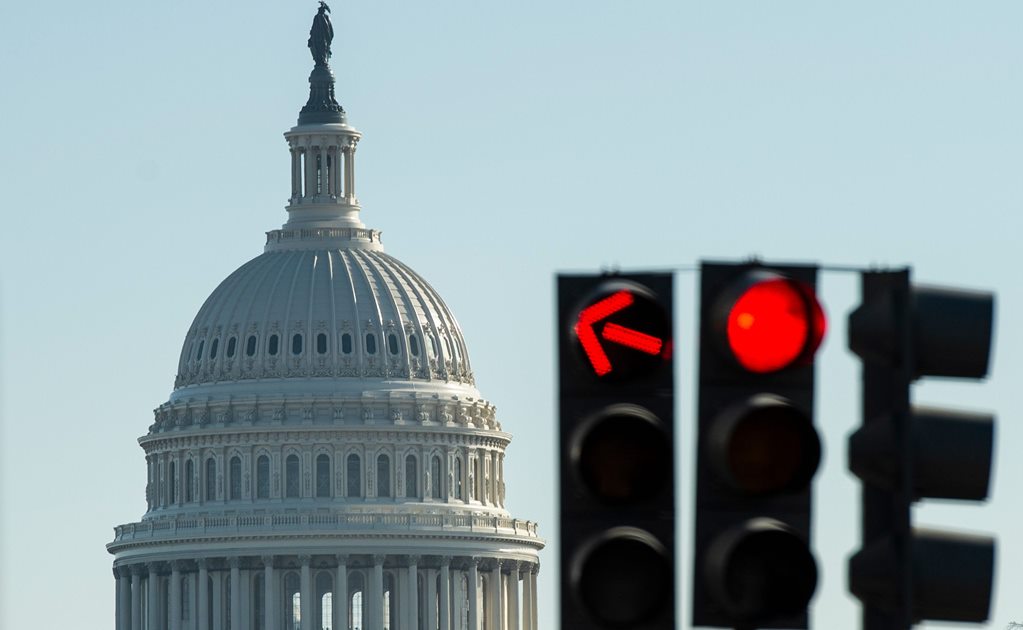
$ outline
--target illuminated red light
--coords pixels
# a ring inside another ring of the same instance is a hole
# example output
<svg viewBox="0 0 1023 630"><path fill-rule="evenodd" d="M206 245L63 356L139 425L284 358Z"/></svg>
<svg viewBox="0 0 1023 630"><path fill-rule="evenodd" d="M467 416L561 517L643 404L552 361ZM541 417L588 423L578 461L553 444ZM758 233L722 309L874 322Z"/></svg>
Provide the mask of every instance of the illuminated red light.
<svg viewBox="0 0 1023 630"><path fill-rule="evenodd" d="M745 290L733 304L728 314L727 327L728 344L737 361L746 369L759 373L774 372L785 368L816 349L823 337L825 325L823 313L817 301L797 284L785 278L774 278L757 282Z"/></svg>
<svg viewBox="0 0 1023 630"><path fill-rule="evenodd" d="M595 372L599 377L608 374L612 368L609 358L601 345L593 328L593 324L631 305L635 300L629 291L621 290L606 298L585 308L579 315L575 328L575 332Z"/></svg>
<svg viewBox="0 0 1023 630"><path fill-rule="evenodd" d="M656 355L661 351L663 344L662 340L656 337L639 332L614 323L607 323L602 332L603 339L652 355Z"/></svg>

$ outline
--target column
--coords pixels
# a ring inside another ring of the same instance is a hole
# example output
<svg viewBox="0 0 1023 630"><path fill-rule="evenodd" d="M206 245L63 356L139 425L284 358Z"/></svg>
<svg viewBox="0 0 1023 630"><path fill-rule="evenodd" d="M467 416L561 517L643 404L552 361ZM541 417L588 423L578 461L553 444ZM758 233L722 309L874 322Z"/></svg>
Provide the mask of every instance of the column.
<svg viewBox="0 0 1023 630"><path fill-rule="evenodd" d="M315 195L316 187L316 173L315 154L311 145L307 145L304 149L305 184L304 191L304 198L308 201Z"/></svg>
<svg viewBox="0 0 1023 630"><path fill-rule="evenodd" d="M212 593L213 595L211 604L212 612L212 625L210 630L224 630L223 581L223 571L215 571L212 575Z"/></svg>
<svg viewBox="0 0 1023 630"><path fill-rule="evenodd" d="M331 176L333 191L332 191L336 198L341 199L343 194L341 177L342 169L342 155L339 145L334 145L331 150L332 158L332 167Z"/></svg>
<svg viewBox="0 0 1023 630"><path fill-rule="evenodd" d="M519 621L520 617L519 578L519 566L518 562L513 562L509 564L511 568L508 579L508 630L520 630L520 625Z"/></svg>
<svg viewBox="0 0 1023 630"><path fill-rule="evenodd" d="M468 583L469 591L468 596L469 616L469 626L470 630L479 630L479 610L478 559L471 557L469 566Z"/></svg>
<svg viewBox="0 0 1023 630"><path fill-rule="evenodd" d="M301 171L301 159L299 150L293 146L290 148L291 158L291 195L293 202L296 197L300 196L301 190L301 179L300 175Z"/></svg>
<svg viewBox="0 0 1023 630"><path fill-rule="evenodd" d="M538 611L537 588L537 579L539 568L539 564L532 566L530 573L530 580L531 618L530 622L532 630L537 630L538 626Z"/></svg>
<svg viewBox="0 0 1023 630"><path fill-rule="evenodd" d="M239 630L241 619L241 589L240 558L236 557L229 558L230 576L230 590L229 597L230 615L232 630Z"/></svg>
<svg viewBox="0 0 1023 630"><path fill-rule="evenodd" d="M383 619L382 617L383 597L383 566L385 555L374 555L371 582L369 586L369 596L368 617L366 625L367 628L381 628ZM364 615L367 611L364 607Z"/></svg>
<svg viewBox="0 0 1023 630"><path fill-rule="evenodd" d="M142 618L141 614L142 608L142 586L141 579L142 569L141 565L136 564L131 567L132 582L131 583L131 630L141 630L142 624Z"/></svg>
<svg viewBox="0 0 1023 630"><path fill-rule="evenodd" d="M408 560L407 597L407 610L408 628L412 630L419 630L419 624L418 580L418 566L419 556L409 556Z"/></svg>
<svg viewBox="0 0 1023 630"><path fill-rule="evenodd" d="M503 615L503 589L501 567L501 560L495 560L490 577L490 597L491 627L495 630L504 630Z"/></svg>
<svg viewBox="0 0 1023 630"><path fill-rule="evenodd" d="M261 557L264 565L264 593L263 597L264 601L263 607L264 611L264 628L258 628L254 630L273 630L275 626L277 597L275 596L274 579L273 556L267 555Z"/></svg>
<svg viewBox="0 0 1023 630"><path fill-rule="evenodd" d="M299 557L301 565L300 580L300 602L301 626L302 630L312 630L313 612L312 602L313 596L312 591L311 568L310 569L311 556L307 555L303 555Z"/></svg>
<svg viewBox="0 0 1023 630"><path fill-rule="evenodd" d="M451 590L452 600L451 604L452 628L455 630L462 630L460 625L465 617L466 613L464 608L465 604L465 593L463 589L463 578L466 574L464 570L456 569L451 572L452 581Z"/></svg>
<svg viewBox="0 0 1023 630"><path fill-rule="evenodd" d="M531 625L532 597L530 586L531 570L531 566L525 565L525 571L522 575L522 609L521 613L522 619L522 626L523 630L532 630Z"/></svg>
<svg viewBox="0 0 1023 630"><path fill-rule="evenodd" d="M159 603L158 600L159 590L158 585L159 579L157 573L157 563L147 563L148 574L147 581L147 630L155 630L159 627L158 622Z"/></svg>
<svg viewBox="0 0 1023 630"><path fill-rule="evenodd" d="M116 579L117 591L115 613L115 626L116 630L131 630L130 626L131 622L131 577L126 567L114 568Z"/></svg>
<svg viewBox="0 0 1023 630"><path fill-rule="evenodd" d="M348 630L348 579L347 555L339 554L337 556L338 565L334 582L333 607L334 621L333 626L334 630Z"/></svg>
<svg viewBox="0 0 1023 630"><path fill-rule="evenodd" d="M441 559L440 578L440 595L439 626L440 630L451 630L450 599L451 588L450 587L450 557L445 557Z"/></svg>
<svg viewBox="0 0 1023 630"><path fill-rule="evenodd" d="M210 630L209 625L209 605L208 568L206 559L197 559L198 572L197 583L197 602L196 615L197 623L195 627L199 630Z"/></svg>
<svg viewBox="0 0 1023 630"><path fill-rule="evenodd" d="M425 573L424 577L425 583L425 587L424 591L426 600L423 605L425 618L425 627L429 630L435 630L438 624L437 617L437 598L438 594L437 585L437 579L438 571L435 569L424 569Z"/></svg>
<svg viewBox="0 0 1023 630"><path fill-rule="evenodd" d="M354 142L345 147L344 181L345 191L345 199L350 202L354 202L354 155L355 149Z"/></svg>
<svg viewBox="0 0 1023 630"><path fill-rule="evenodd" d="M176 561L171 561L171 573L169 589L168 617L170 630L180 630L181 612L181 583L180 564Z"/></svg>

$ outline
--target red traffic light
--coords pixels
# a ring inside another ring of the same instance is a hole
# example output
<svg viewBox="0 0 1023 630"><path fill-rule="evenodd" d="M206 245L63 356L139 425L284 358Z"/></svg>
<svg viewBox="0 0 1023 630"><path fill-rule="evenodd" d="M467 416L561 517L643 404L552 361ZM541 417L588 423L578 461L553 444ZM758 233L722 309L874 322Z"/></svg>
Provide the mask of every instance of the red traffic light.
<svg viewBox="0 0 1023 630"><path fill-rule="evenodd" d="M769 271L759 270L745 274L723 294L717 308L719 315L719 326L723 324L724 344L737 363L746 370L758 373L771 373L809 361L822 341L826 326L823 310L811 289L792 279Z"/></svg>
<svg viewBox="0 0 1023 630"><path fill-rule="evenodd" d="M671 357L671 324L663 308L650 290L636 283L622 280L609 280L588 296L578 307L571 332L589 371L602 380L624 380L653 372L667 364Z"/></svg>

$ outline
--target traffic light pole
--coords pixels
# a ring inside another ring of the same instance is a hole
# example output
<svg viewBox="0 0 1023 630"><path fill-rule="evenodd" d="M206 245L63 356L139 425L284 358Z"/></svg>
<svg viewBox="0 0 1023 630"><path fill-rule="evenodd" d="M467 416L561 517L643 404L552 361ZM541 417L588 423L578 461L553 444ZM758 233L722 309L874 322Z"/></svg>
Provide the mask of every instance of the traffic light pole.
<svg viewBox="0 0 1023 630"><path fill-rule="evenodd" d="M898 344L895 361L880 360L876 357L864 359L863 382L863 423L889 422L892 417L908 418L910 413L910 388L913 367L909 364L912 354L909 314L909 270L900 271L863 273L862 278L862 291L864 302L887 304L892 310L881 315L892 317L895 329L893 338ZM894 536L895 545L893 562L898 586L893 609L887 612L871 605L864 605L862 611L862 630L905 630L912 625L911 601L912 577L907 569L910 565L910 514L912 467L912 458L903 457L896 460L901 469L897 471L895 487L890 492L865 483L862 488L862 538L864 547L888 536ZM893 422L895 453L906 452L900 447L906 439L906 422Z"/></svg>

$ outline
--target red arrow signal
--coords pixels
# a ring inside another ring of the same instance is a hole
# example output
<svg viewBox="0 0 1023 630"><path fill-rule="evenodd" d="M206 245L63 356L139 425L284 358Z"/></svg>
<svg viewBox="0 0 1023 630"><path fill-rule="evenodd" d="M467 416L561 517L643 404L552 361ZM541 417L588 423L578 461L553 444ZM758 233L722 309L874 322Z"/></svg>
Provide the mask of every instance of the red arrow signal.
<svg viewBox="0 0 1023 630"><path fill-rule="evenodd" d="M599 376L605 376L613 370L611 362L594 329L597 323L627 308L635 303L635 298L630 291L621 290L581 310L575 326L575 333L595 373ZM649 355L658 355L664 347L664 341L657 337L608 321L602 329L601 336L606 341L618 344Z"/></svg>

